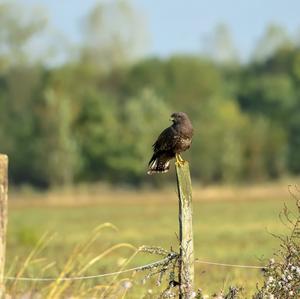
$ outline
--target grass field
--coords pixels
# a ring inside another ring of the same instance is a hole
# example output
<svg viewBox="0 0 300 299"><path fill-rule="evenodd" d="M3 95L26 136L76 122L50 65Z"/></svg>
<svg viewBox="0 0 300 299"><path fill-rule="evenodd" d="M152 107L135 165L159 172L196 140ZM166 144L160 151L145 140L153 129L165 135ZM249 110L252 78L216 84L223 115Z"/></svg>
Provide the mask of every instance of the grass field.
<svg viewBox="0 0 300 299"><path fill-rule="evenodd" d="M108 229L104 230L100 237L90 249L87 258L91 258L117 243L129 243L137 247L144 245L151 245L177 249L178 245L176 234L178 225L176 192L171 190L157 192L143 191L139 192L115 190L106 190L92 193L80 192L26 195L12 195L10 202L7 253L7 269L11 269L11 273L15 273L22 264L22 260L30 253L43 233L48 232L55 233L55 236L39 256L56 263L47 270L44 276L54 276L63 266L75 245L87 239L93 229L100 224L110 222L118 227L118 232ZM276 186L268 186L252 188L218 188L201 190L196 188L194 194L194 223L195 257L204 260L223 263L263 265L262 259L270 258L279 245L278 240L269 234L287 233L287 229L280 221L278 217L284 202L292 204L286 184ZM196 264L196 286L202 288L205 294L210 294L233 285L241 285L245 287L245 298L255 291L256 283L262 280L260 270L252 269L226 268L208 265ZM132 249L119 249L97 263L86 274L104 273L118 270L124 259L132 254ZM148 289L154 288L154 282L150 280L144 286L140 282L144 274L137 274L133 287L129 290L126 298L142 298ZM132 267L160 259L160 257L138 254L127 267ZM35 277L40 275L41 269L38 262L32 264L23 275ZM110 279L92 281L93 284L103 284ZM21 283L19 288L26 289L26 284ZM18 255L19 262L14 263Z"/></svg>

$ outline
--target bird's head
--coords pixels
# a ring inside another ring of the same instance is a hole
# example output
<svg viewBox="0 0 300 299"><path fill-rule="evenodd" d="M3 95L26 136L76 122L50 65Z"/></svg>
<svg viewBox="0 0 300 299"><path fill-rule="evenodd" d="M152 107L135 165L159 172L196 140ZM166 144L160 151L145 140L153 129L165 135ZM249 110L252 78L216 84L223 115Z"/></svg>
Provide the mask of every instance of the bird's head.
<svg viewBox="0 0 300 299"><path fill-rule="evenodd" d="M188 117L186 113L182 112L176 112L172 114L170 120L174 123L172 124L176 124L184 122L186 120L188 120Z"/></svg>

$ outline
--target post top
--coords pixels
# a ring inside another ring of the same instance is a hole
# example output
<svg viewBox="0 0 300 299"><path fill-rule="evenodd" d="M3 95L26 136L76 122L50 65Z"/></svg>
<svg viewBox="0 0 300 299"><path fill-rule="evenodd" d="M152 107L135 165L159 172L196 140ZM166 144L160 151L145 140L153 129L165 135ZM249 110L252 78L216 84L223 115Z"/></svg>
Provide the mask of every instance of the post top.
<svg viewBox="0 0 300 299"><path fill-rule="evenodd" d="M3 161L8 161L8 156L5 154L0 153L0 160Z"/></svg>

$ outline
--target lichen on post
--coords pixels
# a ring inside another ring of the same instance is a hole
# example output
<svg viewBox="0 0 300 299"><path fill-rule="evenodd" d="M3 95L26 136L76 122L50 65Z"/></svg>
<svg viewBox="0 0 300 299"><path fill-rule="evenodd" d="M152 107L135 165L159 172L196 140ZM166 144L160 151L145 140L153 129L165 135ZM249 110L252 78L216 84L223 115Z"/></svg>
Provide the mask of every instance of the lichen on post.
<svg viewBox="0 0 300 299"><path fill-rule="evenodd" d="M0 154L0 298L3 298L5 293L4 278L5 255L6 241L7 218L7 202L8 180L8 156Z"/></svg>
<svg viewBox="0 0 300 299"><path fill-rule="evenodd" d="M194 286L194 254L193 239L192 216L192 189L190 173L189 164L186 160L184 163L176 162L175 164L177 180L177 184L179 201L179 228L180 248L179 281L180 293L179 298L184 299L188 299L193 298Z"/></svg>

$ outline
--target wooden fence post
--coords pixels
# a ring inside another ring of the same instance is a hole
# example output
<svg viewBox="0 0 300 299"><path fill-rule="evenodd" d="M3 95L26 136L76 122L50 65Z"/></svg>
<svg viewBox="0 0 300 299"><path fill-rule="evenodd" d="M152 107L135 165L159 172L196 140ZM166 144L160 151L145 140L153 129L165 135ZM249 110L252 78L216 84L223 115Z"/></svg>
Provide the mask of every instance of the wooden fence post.
<svg viewBox="0 0 300 299"><path fill-rule="evenodd" d="M176 169L177 183L179 202L179 234L180 242L179 277L179 281L180 293L179 298L184 299L188 299L193 298L194 286L194 254L193 239L192 216L192 189L190 173L189 168L189 164L186 160L185 163L181 164L175 163Z"/></svg>
<svg viewBox="0 0 300 299"><path fill-rule="evenodd" d="M6 239L7 217L7 202L8 180L8 156L0 154L0 299L4 297L5 290L4 281L4 275L5 257Z"/></svg>

